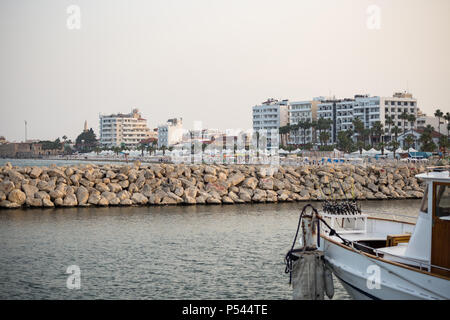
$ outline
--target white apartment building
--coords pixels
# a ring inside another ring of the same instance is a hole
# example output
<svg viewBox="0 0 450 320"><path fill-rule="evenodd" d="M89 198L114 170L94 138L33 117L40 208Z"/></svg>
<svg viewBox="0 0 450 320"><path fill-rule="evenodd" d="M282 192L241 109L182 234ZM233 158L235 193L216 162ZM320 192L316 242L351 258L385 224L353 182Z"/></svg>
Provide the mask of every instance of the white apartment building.
<svg viewBox="0 0 450 320"><path fill-rule="evenodd" d="M150 129L148 128L146 119L142 118L141 114L138 109L132 109L131 113L125 114L120 113L108 115L100 115L100 125L99 129L100 135L100 145L110 147L124 145L129 148L137 146L142 140L149 138L150 134Z"/></svg>
<svg viewBox="0 0 450 320"><path fill-rule="evenodd" d="M252 110L253 112L253 130L265 130L278 129L283 126L287 125L289 120L289 100L284 100L280 101L272 99L268 99L268 100L259 105L254 106Z"/></svg>
<svg viewBox="0 0 450 320"><path fill-rule="evenodd" d="M355 95L353 99L347 99L339 100L333 99L324 101L318 105L318 118L324 118L332 120L329 143L337 143L337 132L348 130L354 130L352 122L354 118L359 118L364 124L365 128L369 129L373 127L374 123L378 121L382 123L385 129L385 139L389 140L389 126L386 122L386 117L391 116L395 124L390 127L397 126L402 129L405 123L405 131L416 127L417 121L413 124L398 117L405 111L409 114L414 114L417 118L418 112L417 100L409 93L394 93L392 97L383 97L364 95Z"/></svg>
<svg viewBox="0 0 450 320"><path fill-rule="evenodd" d="M332 99L330 100L321 101L318 105L317 112L317 117L318 119L322 118L331 120L331 125L328 131L330 138L327 143L337 143L337 135L339 131L353 130L353 126L352 122L355 116L353 115L354 109L359 103L354 99Z"/></svg>
<svg viewBox="0 0 450 320"><path fill-rule="evenodd" d="M404 123L405 125L405 131L413 129L417 127L417 120L415 123L411 123L408 121L404 122L403 120L398 117L405 111L409 114L414 114L417 118L419 109L417 104L417 100L413 97L411 93L404 92L402 93L394 93L392 97L381 97L380 102L381 108L380 113L383 125L386 133L386 137L390 137L389 129L389 125L386 124L386 117L389 116L393 119L394 125L391 125L391 130L393 126L397 126L403 130Z"/></svg>
<svg viewBox="0 0 450 320"><path fill-rule="evenodd" d="M430 125L436 130L438 130L439 126L439 119L436 117L432 116L428 116L420 111L419 109L418 111L416 123L417 128L424 128L428 126L426 125ZM441 131L443 126L442 127L443 122L441 120Z"/></svg>
<svg viewBox="0 0 450 320"><path fill-rule="evenodd" d="M182 118L174 118L168 120L166 124L158 126L158 148L162 148L163 146L168 147L172 146L182 141L183 135Z"/></svg>
<svg viewBox="0 0 450 320"><path fill-rule="evenodd" d="M317 119L317 106L319 102L320 101L316 100L311 101L297 101L289 103L289 125L295 125L302 122L311 122ZM313 142L313 128L310 128L305 131L300 128L299 130L292 131L289 136L288 144L293 144L297 145L306 143L307 144Z"/></svg>

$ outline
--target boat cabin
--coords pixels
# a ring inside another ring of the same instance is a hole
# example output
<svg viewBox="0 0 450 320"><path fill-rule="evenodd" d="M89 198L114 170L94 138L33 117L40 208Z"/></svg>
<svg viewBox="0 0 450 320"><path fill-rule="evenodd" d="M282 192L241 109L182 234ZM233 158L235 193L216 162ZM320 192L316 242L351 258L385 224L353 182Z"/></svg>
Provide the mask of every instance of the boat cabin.
<svg viewBox="0 0 450 320"><path fill-rule="evenodd" d="M384 248L377 248L377 253L383 254L384 259L390 260L413 266L425 266L430 272L450 277L450 175L449 171L442 171L438 172L434 171L417 175L415 176L426 183L426 187L419 211L417 222L411 236L405 235L394 236L388 239L387 244L391 239L391 244Z"/></svg>

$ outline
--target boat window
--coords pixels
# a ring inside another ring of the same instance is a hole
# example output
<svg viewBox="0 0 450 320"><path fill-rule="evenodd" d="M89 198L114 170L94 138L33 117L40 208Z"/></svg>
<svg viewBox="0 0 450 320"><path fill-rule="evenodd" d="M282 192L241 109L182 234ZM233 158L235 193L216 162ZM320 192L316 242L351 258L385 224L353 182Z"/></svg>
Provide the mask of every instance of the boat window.
<svg viewBox="0 0 450 320"><path fill-rule="evenodd" d="M436 214L435 212L436 217L449 217L450 215L450 185L438 185L437 187L436 200Z"/></svg>
<svg viewBox="0 0 450 320"><path fill-rule="evenodd" d="M428 184L425 189L425 191L422 200L421 207L420 211L424 213L428 213Z"/></svg>

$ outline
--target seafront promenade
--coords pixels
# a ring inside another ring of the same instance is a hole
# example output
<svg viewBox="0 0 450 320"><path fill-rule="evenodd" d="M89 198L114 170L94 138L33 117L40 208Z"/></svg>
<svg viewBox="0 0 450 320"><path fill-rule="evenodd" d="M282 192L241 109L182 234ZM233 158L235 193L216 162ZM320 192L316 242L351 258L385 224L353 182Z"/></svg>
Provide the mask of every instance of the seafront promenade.
<svg viewBox="0 0 450 320"><path fill-rule="evenodd" d="M39 207L112 206L226 204L322 200L329 199L398 199L419 198L423 197L423 188L414 175L425 171L425 167L415 164L391 163L362 166L347 164L312 166L281 166L275 167L256 165L222 165L144 164L137 162L130 164L113 164L99 165L94 163L70 166L30 167L13 167L9 162L0 168L0 208Z"/></svg>

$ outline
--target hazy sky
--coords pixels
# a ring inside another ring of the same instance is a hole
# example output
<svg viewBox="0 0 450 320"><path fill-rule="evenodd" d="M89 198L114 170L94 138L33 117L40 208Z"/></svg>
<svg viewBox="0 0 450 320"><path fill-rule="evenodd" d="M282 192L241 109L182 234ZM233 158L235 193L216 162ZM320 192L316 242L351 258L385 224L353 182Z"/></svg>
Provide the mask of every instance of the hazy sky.
<svg viewBox="0 0 450 320"><path fill-rule="evenodd" d="M85 120L97 133L99 113L129 112L134 107L139 108L152 128L172 117L182 117L186 128L192 127L194 120L201 120L206 128L251 128L251 107L271 97L280 99L307 100L316 96L332 94L340 98L362 93L385 96L408 88L418 100L421 109L430 115L437 108L450 112L450 0L270 0L70 0L0 0L0 134L11 140L24 140L24 120L28 120L28 139L53 139L66 135L73 140L81 131ZM78 5L81 11L81 30L70 30L67 26L69 5ZM369 29L367 7L377 5L381 10L380 29Z"/></svg>

